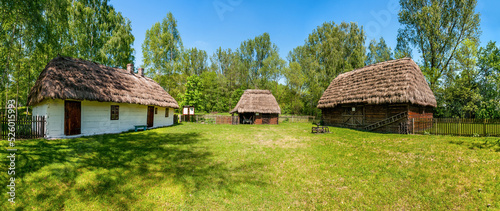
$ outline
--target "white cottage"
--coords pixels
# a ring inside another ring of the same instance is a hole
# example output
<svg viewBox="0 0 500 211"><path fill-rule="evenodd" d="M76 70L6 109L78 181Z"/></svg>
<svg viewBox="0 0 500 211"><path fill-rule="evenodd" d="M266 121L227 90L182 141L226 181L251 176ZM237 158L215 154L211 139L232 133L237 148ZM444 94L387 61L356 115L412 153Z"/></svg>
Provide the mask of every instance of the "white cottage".
<svg viewBox="0 0 500 211"><path fill-rule="evenodd" d="M176 101L157 83L153 80L144 76L143 68L139 68L136 75L132 64L127 65L127 70L109 67L96 63L84 60L67 57L57 57L50 61L40 75L30 93L27 105L33 106L33 115L46 116L45 138L62 138L109 133L118 133L134 129L136 125L145 125L149 128L168 126L173 124L174 109L179 107Z"/></svg>

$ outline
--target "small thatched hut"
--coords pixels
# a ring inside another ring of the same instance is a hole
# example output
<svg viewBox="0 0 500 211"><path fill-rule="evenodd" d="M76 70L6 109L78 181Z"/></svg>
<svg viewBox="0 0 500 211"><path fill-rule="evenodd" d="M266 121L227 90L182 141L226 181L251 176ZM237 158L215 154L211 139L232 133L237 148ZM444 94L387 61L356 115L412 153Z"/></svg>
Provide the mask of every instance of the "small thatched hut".
<svg viewBox="0 0 500 211"><path fill-rule="evenodd" d="M233 115L237 113L239 117L240 124L246 124L244 123L255 124L278 124L279 114L282 112L275 98L269 90L256 90L248 89L250 90L245 90L239 101L235 107L230 113Z"/></svg>
<svg viewBox="0 0 500 211"><path fill-rule="evenodd" d="M174 108L178 108L177 102L157 83L151 79L144 76L143 68L139 68L137 75L134 72L132 63L127 65L127 70L109 67L92 62L68 57L57 57L49 62L38 78L28 97L28 105L33 106L33 115L46 116L47 121L46 128L46 138L52 138L109 133L116 133L133 129L135 125L147 125L147 127L159 127L173 124Z"/></svg>
<svg viewBox="0 0 500 211"><path fill-rule="evenodd" d="M397 133L407 126L411 119L416 118L433 118L433 108L436 107L436 100L423 75L418 66L412 59L404 58L405 59L394 60L378 63L348 72L341 74L334 79L323 94L318 103L318 108L322 109L322 119L326 125L345 127L383 132L392 132Z"/></svg>

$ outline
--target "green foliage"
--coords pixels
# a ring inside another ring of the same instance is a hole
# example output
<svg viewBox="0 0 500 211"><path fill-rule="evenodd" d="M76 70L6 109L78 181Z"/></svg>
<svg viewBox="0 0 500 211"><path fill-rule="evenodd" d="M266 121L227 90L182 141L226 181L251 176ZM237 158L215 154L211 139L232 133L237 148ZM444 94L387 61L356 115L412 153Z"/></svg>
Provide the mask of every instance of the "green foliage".
<svg viewBox="0 0 500 211"><path fill-rule="evenodd" d="M371 40L368 49L369 50L365 64L368 65L386 61L394 59L391 51L392 51L390 47L389 48L382 37L381 37L379 43L378 41L378 44L376 40Z"/></svg>
<svg viewBox="0 0 500 211"><path fill-rule="evenodd" d="M182 102L180 103L180 107L187 105L194 106L197 112L198 111L204 111L204 97L202 93L203 87L202 81L201 81L200 77L196 75L192 75L187 78L186 86L186 90L184 94L182 96L181 94Z"/></svg>
<svg viewBox="0 0 500 211"><path fill-rule="evenodd" d="M335 77L340 74L358 68L363 67L366 59L364 43L366 38L363 29L355 23L342 23L338 26L333 22L326 22L314 30L305 41L305 44L294 49L289 53L288 58L290 66L290 71L302 70L302 73L298 73L300 79L292 79L290 90L295 90L295 99L299 94L303 103L303 114L314 115L318 115L320 110L316 108L317 103L324 91ZM303 87L298 88L294 85L292 85L304 80ZM291 66L294 62L299 65ZM299 88L302 91L298 92Z"/></svg>
<svg viewBox="0 0 500 211"><path fill-rule="evenodd" d="M0 62L2 71L0 92L2 96L0 101L3 107L7 98L16 98L20 105L25 105L29 91L40 73L49 61L58 55L77 57L84 59L98 62L108 66L125 67L134 60L134 50L132 46L134 38L131 32L131 23L112 7L107 0L86 1L82 0L23 1L0 1L1 22L0 37Z"/></svg>
<svg viewBox="0 0 500 211"><path fill-rule="evenodd" d="M456 51L462 42L467 39L477 41L480 33L479 28L479 14L475 12L476 0L441 0L431 1L409 0L402 0L400 3L401 9L399 13L399 22L404 27L398 31L398 42L410 44L418 50L422 55L423 65L420 67L429 82L431 88L434 92L438 87L439 81L448 69L451 61L457 53Z"/></svg>

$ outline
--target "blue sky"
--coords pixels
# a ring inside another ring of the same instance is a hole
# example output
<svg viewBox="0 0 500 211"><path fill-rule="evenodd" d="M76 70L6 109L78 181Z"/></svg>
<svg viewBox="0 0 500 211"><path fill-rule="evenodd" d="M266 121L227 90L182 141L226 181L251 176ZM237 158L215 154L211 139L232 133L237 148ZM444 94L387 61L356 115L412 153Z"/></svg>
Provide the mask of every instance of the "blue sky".
<svg viewBox="0 0 500 211"><path fill-rule="evenodd" d="M219 46L225 49L230 48L234 50L239 47L240 43L266 32L270 34L271 41L278 46L281 57L285 59L289 51L298 46L303 44L308 35L318 26L325 22L332 21L336 23L347 22L355 22L363 26L367 37L367 45L370 39L378 39L382 36L393 50L396 45L397 31L400 27L397 17L399 7L398 0L378 1L290 1L210 0L196 1L190 0L184 1L160 0L156 1L148 0L141 2L129 0L111 0L110 4L132 21L132 32L135 37L134 47L136 51L135 67L142 65L142 51L141 46L144 40L146 30L150 28L153 24L162 20L168 12L172 12L177 21L184 47L189 48L194 47L205 50L210 57ZM500 15L498 11L500 7L500 1L492 0L478 0L476 11L481 14L481 46L485 46L489 40L498 41L500 34Z"/></svg>

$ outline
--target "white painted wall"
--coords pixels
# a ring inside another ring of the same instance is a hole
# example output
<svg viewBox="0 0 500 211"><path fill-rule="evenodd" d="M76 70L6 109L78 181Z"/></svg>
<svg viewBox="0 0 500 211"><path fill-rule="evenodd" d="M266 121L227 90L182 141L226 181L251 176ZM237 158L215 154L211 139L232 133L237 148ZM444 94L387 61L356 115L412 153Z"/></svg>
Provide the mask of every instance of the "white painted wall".
<svg viewBox="0 0 500 211"><path fill-rule="evenodd" d="M56 138L77 137L81 136L111 133L118 133L134 129L134 125L147 125L147 110L148 106L135 104L88 101L81 101L81 133L83 134L72 136L64 136L64 100L56 100L45 100L33 107L33 115L37 115L46 116L47 123L46 126L46 138ZM165 107L154 106L159 110L154 116L153 128L168 126L173 124L173 117L174 113L173 108L169 108L169 116L165 118ZM119 120L110 120L111 105L119 105Z"/></svg>

